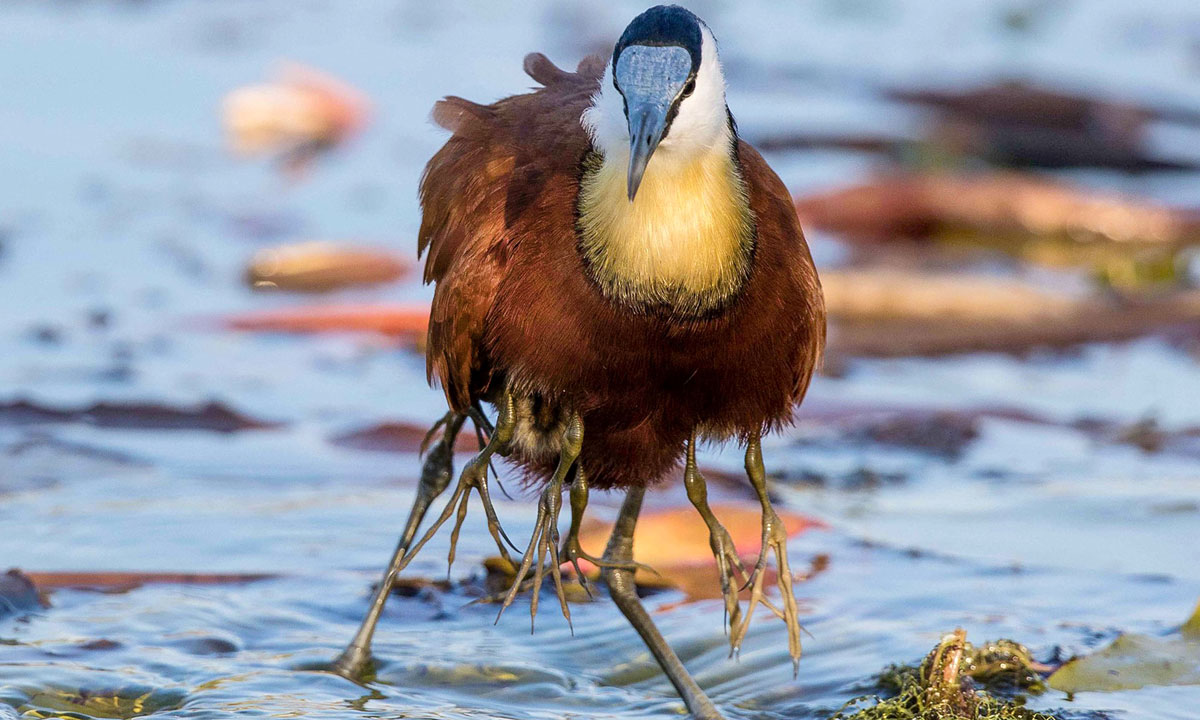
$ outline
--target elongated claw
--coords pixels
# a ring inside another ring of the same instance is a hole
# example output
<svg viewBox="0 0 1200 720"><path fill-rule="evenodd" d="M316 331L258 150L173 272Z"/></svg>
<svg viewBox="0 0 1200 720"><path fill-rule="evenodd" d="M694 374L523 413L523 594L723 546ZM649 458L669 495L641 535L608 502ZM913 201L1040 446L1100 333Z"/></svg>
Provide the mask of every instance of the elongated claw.
<svg viewBox="0 0 1200 720"><path fill-rule="evenodd" d="M590 582L578 563L582 559L599 569L614 569L632 572L643 571L661 577L660 573L652 567L643 563L634 561L613 561L592 555L583 550L577 537L568 537L558 553L563 562L572 562L578 580L591 598Z"/></svg>
<svg viewBox="0 0 1200 720"><path fill-rule="evenodd" d="M543 490L538 507L538 512L533 533L511 586L502 603L496 619L497 624L504 612L513 602L523 587L528 573L533 568L532 594L530 610L531 632L533 631L544 573L548 570L554 582L562 613L573 633L570 613L563 587L557 549L558 539L557 522L561 504L561 484L556 487L552 484ZM546 567L545 558L548 553L551 557L550 567ZM533 562L536 554L536 568Z"/></svg>
<svg viewBox="0 0 1200 720"><path fill-rule="evenodd" d="M464 494L458 506L456 521L451 533L447 561L447 582L451 577L452 566L455 559L457 545L462 525L465 520L467 513L469 496L469 492Z"/></svg>
<svg viewBox="0 0 1200 720"><path fill-rule="evenodd" d="M738 600L738 591L734 578L735 572L745 577L746 573L741 561L734 548L733 541L724 527L718 524L714 527L710 527L710 547L716 560L722 595L725 605L725 622L727 630L737 626L742 616Z"/></svg>
<svg viewBox="0 0 1200 720"><path fill-rule="evenodd" d="M572 413L562 437L562 446L558 466L540 497L534 530L513 583L502 604L496 619L497 624L505 610L511 605L522 586L537 553L537 566L534 572L530 612L532 633L542 583L546 570L545 557L549 554L551 561L548 569L553 580L562 613L573 633L573 626L561 576L558 523L562 501L561 497L564 481L575 464L581 450L583 438L583 425L578 413Z"/></svg>
<svg viewBox="0 0 1200 720"><path fill-rule="evenodd" d="M417 542L405 554L403 559L390 574L392 578L403 570L427 543L454 514L458 516L452 535L448 556L449 564L454 560L459 532L466 515L468 502L472 489L478 490L488 519L488 526L502 557L512 561L501 539L505 536L498 520L486 489L489 463L492 455L511 441L513 430L513 404L510 396L505 395L505 404L501 406L497 430L491 437L486 447L464 466L454 491L443 511Z"/></svg>
<svg viewBox="0 0 1200 720"><path fill-rule="evenodd" d="M514 563L505 544L517 551L516 547L508 537L499 521L490 496L487 479L487 464L482 464L470 468L472 475L460 481L461 494L456 492L458 503L455 524L451 532L447 563L447 578L449 579L456 554L456 549L462 525L466 518L472 488L478 494L485 513L487 527L495 543L500 556L509 563ZM467 474L464 468L464 477Z"/></svg>
<svg viewBox="0 0 1200 720"><path fill-rule="evenodd" d="M512 406L511 398L506 396L506 405L502 408L496 429L492 432L487 443L481 450L464 468L454 495L438 523L430 529L427 538L447 520L452 509L457 501L456 521L451 533L447 562L447 577L449 578L454 560L461 528L466 518L471 491L477 492L484 510L488 529L496 544L499 553L509 564L513 562L505 544L516 550L516 547L508 537L499 521L491 499L488 483L488 473L493 455L505 448L511 440L513 429Z"/></svg>
<svg viewBox="0 0 1200 720"><path fill-rule="evenodd" d="M783 601L782 611L771 604L764 594L766 572L756 569L750 589L751 594L744 619L735 625L731 639L731 645L735 650L739 648L746 635L756 607L762 605L784 620L787 626L789 651L797 673L801 647L800 636L801 628L798 618L798 612L792 586L792 578L787 555L787 535L777 514L771 511L764 514L764 529L763 546L774 554L777 565L777 580Z"/></svg>
<svg viewBox="0 0 1200 720"><path fill-rule="evenodd" d="M763 533L759 552L751 572L747 575L744 583L739 590L744 591L752 586L765 571L768 559L768 555L771 549L768 539L770 520L767 509L771 506L768 504L764 509L762 521ZM774 514L773 508L769 514Z"/></svg>

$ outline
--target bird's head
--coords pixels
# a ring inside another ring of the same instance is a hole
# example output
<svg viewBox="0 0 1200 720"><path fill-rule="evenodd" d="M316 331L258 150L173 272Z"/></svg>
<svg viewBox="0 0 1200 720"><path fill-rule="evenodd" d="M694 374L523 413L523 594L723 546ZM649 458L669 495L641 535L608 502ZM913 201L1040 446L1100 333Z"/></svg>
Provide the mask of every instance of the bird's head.
<svg viewBox="0 0 1200 720"><path fill-rule="evenodd" d="M582 119L597 148L608 158L628 158L627 194L632 203L653 156L656 169L668 170L671 163L685 163L703 153L729 148L732 132L725 100L725 84L714 37L708 27L694 13L675 5L653 7L634 18L618 40L600 88Z"/></svg>

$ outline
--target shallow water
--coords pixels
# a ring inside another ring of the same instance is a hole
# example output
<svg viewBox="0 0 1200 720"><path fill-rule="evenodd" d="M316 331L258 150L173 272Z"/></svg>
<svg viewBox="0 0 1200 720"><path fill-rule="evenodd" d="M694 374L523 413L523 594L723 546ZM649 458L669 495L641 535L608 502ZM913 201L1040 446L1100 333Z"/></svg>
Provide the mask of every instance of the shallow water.
<svg viewBox="0 0 1200 720"><path fill-rule="evenodd" d="M337 447L330 438L391 419L426 424L441 413L440 393L426 388L422 357L374 338L239 336L203 329L196 318L312 301L245 290L243 262L265 244L314 238L369 242L411 253L419 215L413 198L420 166L444 137L427 123L428 107L445 92L483 100L528 86L519 58L535 48L564 63L604 44L636 9L626 2L588 10L538 3L442 7L373 1L360 3L7 3L0 10L0 245L0 403L24 399L55 407L141 401L188 407L215 399L276 427L234 432L102 428L86 421L33 424L0 419L0 565L43 571L96 569L274 573L277 578L239 585L150 585L117 594L59 589L50 609L0 623L0 717L249 716L435 718L677 717L681 707L632 631L606 601L574 607L575 637L548 603L530 637L525 599L494 626L495 606L470 604L490 543L473 510L460 545L453 590L391 599L377 641L379 680L365 688L319 670L351 636L412 498L417 457ZM792 680L781 623L758 621L737 661L728 659L719 602L682 604L674 591L651 595L656 621L714 700L733 718L827 717L888 663L916 660L956 625L976 640L1012 636L1044 660L1101 646L1119 631L1167 633L1200 597L1200 472L1195 453L1156 453L1104 441L1068 424L1085 416L1129 424L1151 415L1169 429L1200 424L1200 377L1193 358L1159 340L1146 340L1067 355L852 362L841 376L816 379L807 421L766 447L781 503L824 520L831 529L804 533L790 545L795 568L827 554L829 568L797 587L808 636L799 678ZM914 130L919 115L876 98L873 87L921 81L949 85L1004 73L1147 100L1200 103L1200 10L1192 3L1031 3L1032 28L1016 34L1002 22L1011 3L871 0L780 9L768 3L696 6L722 38L735 112L747 137L780 129ZM215 116L221 95L232 87L263 79L276 59L293 58L333 72L370 94L375 124L301 183L284 183L269 165L227 158ZM942 409L1013 408L1054 422L983 418L978 437L954 457L849 440L820 420L822 409L879 405ZM1200 690L1185 687L1036 698L1034 706L1159 720L1194 717ZM872 162L854 153L819 152L769 157L795 191L854 181ZM1200 206L1200 184L1193 174L1140 177L1072 172L1079 179ZM429 297L417 283L329 295L318 302L381 302ZM444 577L445 538L438 538L411 567L412 576ZM509 532L520 538L533 521L531 503L517 499L498 506ZM1166 153L1195 152L1185 130L1155 128ZM704 462L736 472L739 454L713 448ZM841 256L830 238L815 236L816 254L824 265ZM874 484L839 481L865 471L895 478ZM599 497L593 514L611 517L617 499Z"/></svg>

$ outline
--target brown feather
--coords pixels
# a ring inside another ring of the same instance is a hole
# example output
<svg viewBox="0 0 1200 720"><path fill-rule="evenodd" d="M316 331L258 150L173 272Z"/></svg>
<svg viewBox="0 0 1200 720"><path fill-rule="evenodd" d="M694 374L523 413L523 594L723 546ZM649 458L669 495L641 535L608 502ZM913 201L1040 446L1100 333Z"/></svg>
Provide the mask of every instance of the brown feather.
<svg viewBox="0 0 1200 720"><path fill-rule="evenodd" d="M469 131L472 127L464 122L465 118L470 117L488 123L492 118L489 108L456 96L448 96L442 100L436 103L432 112L432 120L441 127L452 132Z"/></svg>
<svg viewBox="0 0 1200 720"><path fill-rule="evenodd" d="M537 190L539 178L562 169L558 153L573 153L584 133L577 119L597 86L604 66L593 61L588 74L566 73L538 53L526 58L526 71L545 88L486 106L450 96L434 105L433 120L454 133L444 147L430 160L421 179L420 196L423 214L418 240L418 255L428 252L423 281L437 283L428 334L427 375L441 382L451 408L461 412L469 408L473 397L489 386L492 369L482 348L485 317L493 304L510 246L519 237L511 231L511 218L522 213Z"/></svg>
<svg viewBox="0 0 1200 720"><path fill-rule="evenodd" d="M714 315L685 319L651 311L637 313L606 298L587 275L577 246L576 211L583 161L592 148L579 120L603 73L603 60L585 60L578 73L566 73L538 54L526 57L526 72L545 87L486 106L454 107L454 135L429 163L421 185L423 217L418 247L428 251L424 279L437 283L429 328L428 373L443 385L450 406L462 412L476 399L492 399L502 384L543 407L578 409L584 416L585 434L582 461L598 489L656 482L678 464L693 427L716 439L743 437L790 422L793 406L803 398L825 343L825 310L818 279L786 187L752 147L739 141L738 161L756 222L754 255L748 276L738 295ZM518 446L512 457L534 475L547 473L555 461L554 444Z"/></svg>
<svg viewBox="0 0 1200 720"><path fill-rule="evenodd" d="M535 52L525 56L523 64L524 71L535 81L544 86L550 86L561 82L568 81L568 76L573 74L559 68L543 54Z"/></svg>

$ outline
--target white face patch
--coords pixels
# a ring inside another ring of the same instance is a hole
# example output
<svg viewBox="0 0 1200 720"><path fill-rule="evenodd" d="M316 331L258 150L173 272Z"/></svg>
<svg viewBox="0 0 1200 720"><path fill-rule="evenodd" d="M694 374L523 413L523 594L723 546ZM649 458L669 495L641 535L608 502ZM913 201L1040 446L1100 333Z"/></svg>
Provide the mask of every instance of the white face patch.
<svg viewBox="0 0 1200 720"><path fill-rule="evenodd" d="M732 141L725 101L725 85L715 39L709 29L702 25L701 63L695 77L695 87L692 93L680 101L678 110L651 161L651 166L694 160L700 154L717 149L728 149ZM629 158L629 128L625 110L626 100L613 84L615 68L610 63L589 108L582 115L581 122L592 138L594 146L605 155L606 161L627 165ZM686 49L676 46L665 46L657 50L673 49L688 57L688 67L690 73L690 56ZM622 52L622 57L633 48L645 46L630 46Z"/></svg>

